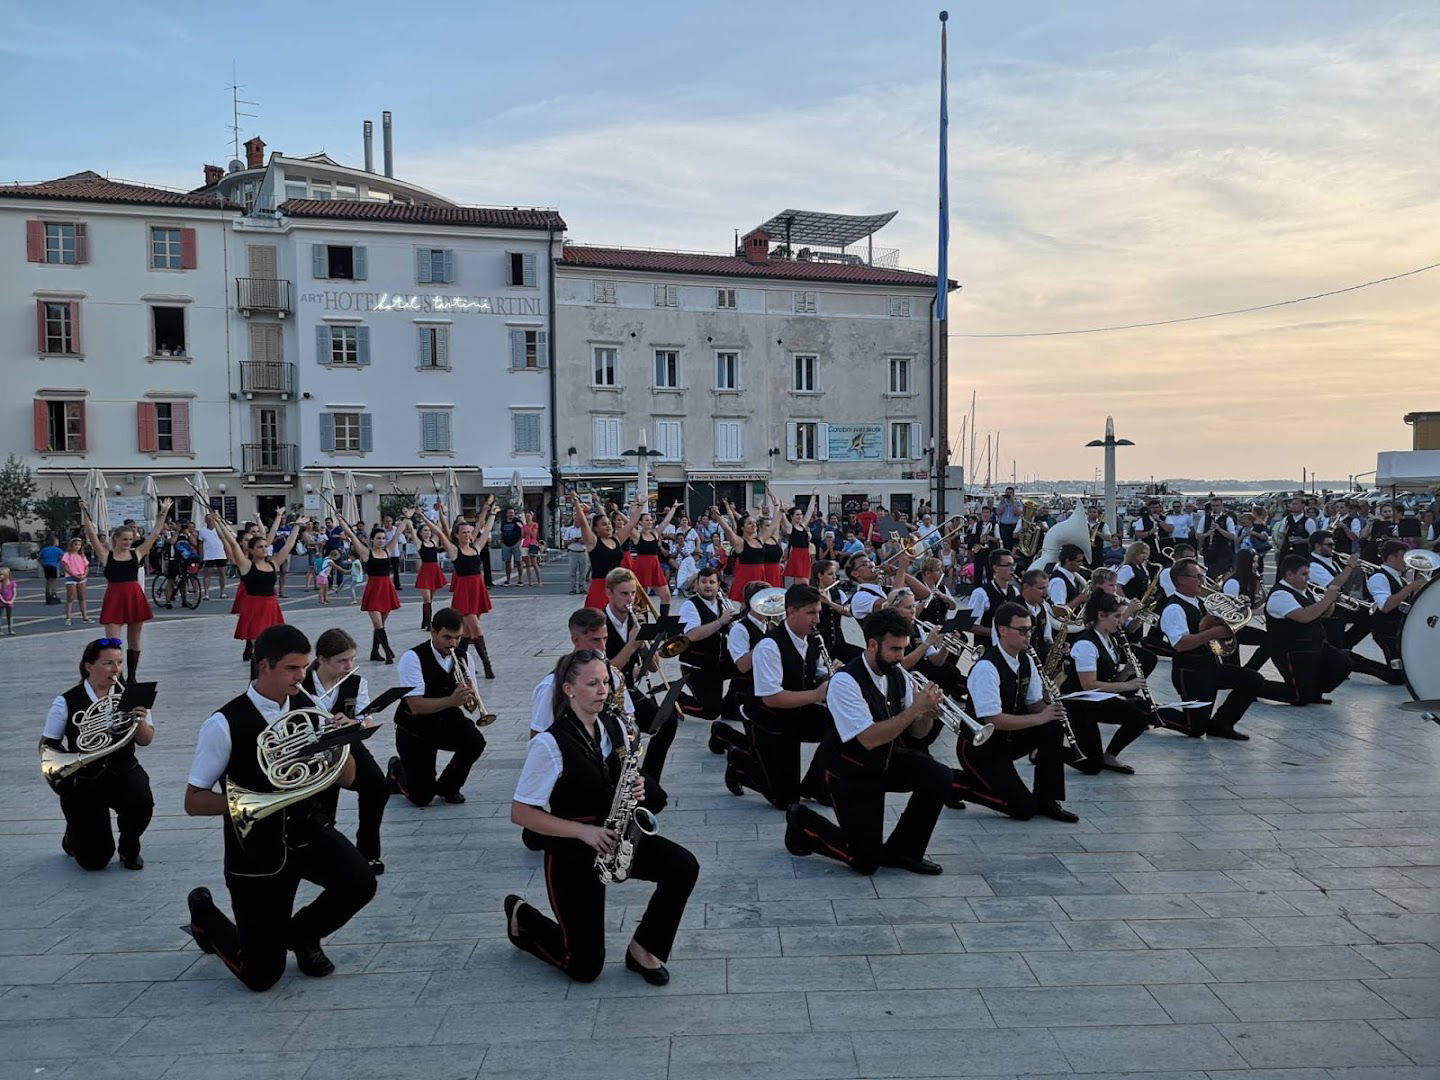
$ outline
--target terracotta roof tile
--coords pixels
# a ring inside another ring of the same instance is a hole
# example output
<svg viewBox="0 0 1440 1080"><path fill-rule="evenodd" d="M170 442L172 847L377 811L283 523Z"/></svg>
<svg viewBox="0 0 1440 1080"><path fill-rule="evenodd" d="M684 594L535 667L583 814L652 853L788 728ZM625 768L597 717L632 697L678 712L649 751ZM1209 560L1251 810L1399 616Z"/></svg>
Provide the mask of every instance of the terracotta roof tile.
<svg viewBox="0 0 1440 1080"><path fill-rule="evenodd" d="M0 197L43 199L214 209L236 207L213 195L177 192L128 182L109 180L92 171L88 171L36 184L20 184L0 185Z"/></svg>
<svg viewBox="0 0 1440 1080"><path fill-rule="evenodd" d="M449 225L487 226L491 227L564 230L567 226L557 211L527 208L499 208L415 205L375 200L295 200L287 200L280 208L284 214L295 217Z"/></svg>
<svg viewBox="0 0 1440 1080"><path fill-rule="evenodd" d="M776 259L764 264L755 264L740 256L580 246L566 246L560 265L589 268L757 278L917 287L934 287L935 276L914 271L881 268L850 264Z"/></svg>

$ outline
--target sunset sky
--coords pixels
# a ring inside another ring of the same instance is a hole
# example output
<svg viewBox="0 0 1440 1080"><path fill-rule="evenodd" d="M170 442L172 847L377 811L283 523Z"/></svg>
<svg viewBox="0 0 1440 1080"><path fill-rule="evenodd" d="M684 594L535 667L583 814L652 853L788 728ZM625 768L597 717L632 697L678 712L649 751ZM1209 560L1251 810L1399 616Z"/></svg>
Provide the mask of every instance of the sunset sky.
<svg viewBox="0 0 1440 1080"><path fill-rule="evenodd" d="M978 389L981 431L1003 430L1005 472L1085 478L1107 413L1138 446L1122 457L1121 476L1299 477L1302 465L1330 478L1375 468L1375 450L1409 448L1405 410L1440 407L1440 269L1333 298L1257 313L1151 329L1056 337L991 337L1151 321L1282 301L1440 263L1440 6L1433 3L1117 2L953 5L951 22L951 275L964 285L951 307L954 426ZM733 236L786 207L852 212L901 211L876 244L901 248L902 266L935 268L938 2L511 3L210 6L146 3L42 8L0 1L0 91L9 102L44 100L0 115L0 179L38 180L89 168L126 178L192 188L205 162L227 161L231 60L258 116L243 127L284 153L326 152L358 165L361 121L395 111L397 174L465 202L559 206L576 241L724 252Z"/></svg>

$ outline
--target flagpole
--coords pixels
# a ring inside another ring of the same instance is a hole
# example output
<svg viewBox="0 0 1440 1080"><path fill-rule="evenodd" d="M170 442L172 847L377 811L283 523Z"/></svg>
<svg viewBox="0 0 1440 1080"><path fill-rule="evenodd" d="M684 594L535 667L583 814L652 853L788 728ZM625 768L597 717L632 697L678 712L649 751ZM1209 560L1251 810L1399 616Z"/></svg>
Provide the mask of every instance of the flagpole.
<svg viewBox="0 0 1440 1080"><path fill-rule="evenodd" d="M940 11L941 36L940 110L939 119L938 250L935 313L939 338L935 387L935 448L936 512L942 521L946 510L946 493L950 448L949 444L948 341L948 250L949 230L948 207L948 119L947 86L948 77L947 34L948 11Z"/></svg>

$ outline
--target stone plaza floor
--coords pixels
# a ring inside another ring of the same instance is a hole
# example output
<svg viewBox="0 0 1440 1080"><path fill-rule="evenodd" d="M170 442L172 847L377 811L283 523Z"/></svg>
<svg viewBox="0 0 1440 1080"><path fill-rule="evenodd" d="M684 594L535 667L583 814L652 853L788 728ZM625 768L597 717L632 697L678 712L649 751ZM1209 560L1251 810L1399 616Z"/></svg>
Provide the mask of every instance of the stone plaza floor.
<svg viewBox="0 0 1440 1080"><path fill-rule="evenodd" d="M539 857L522 847L508 807L523 756L532 687L568 645L563 623L575 599L500 589L485 627L499 678L481 689L498 720L461 806L390 803L383 830L387 870L372 904L325 944L338 973L317 981L291 972L268 994L248 992L185 934L187 890L205 884L225 909L219 821L185 817L180 801L199 723L244 685L245 669L225 615L168 621L147 628L141 677L160 680L156 742L139 752L158 800L140 871L83 872L61 853L59 804L38 774L35 745L49 700L74 682L85 629L0 642L0 1080L15 1078L473 1078L676 1080L1117 1075L1175 1080L1409 1080L1440 1075L1440 728L1395 708L1405 693L1357 678L1327 707L1253 706L1243 725L1249 744L1150 734L1126 752L1138 776L1066 777L1078 824L1009 821L987 810L945 811L930 850L947 872L932 879L889 870L863 878L818 857L792 858L782 848L783 818L753 795L729 796L699 723L682 726L664 778L672 799L660 829L696 852L703 869L671 958L672 984L655 990L613 961L594 984L575 984L506 942L501 899L514 891L545 907ZM610 889L610 958L618 961L650 888L639 881ZM290 607L287 618L310 634L341 624L368 650L368 621L355 607ZM422 639L410 592L390 631L397 650ZM363 663L374 693L392 684L394 668ZM394 741L388 724L369 743L383 764ZM1161 699L1174 699L1164 661L1151 681ZM340 827L353 832L354 797L343 795Z"/></svg>

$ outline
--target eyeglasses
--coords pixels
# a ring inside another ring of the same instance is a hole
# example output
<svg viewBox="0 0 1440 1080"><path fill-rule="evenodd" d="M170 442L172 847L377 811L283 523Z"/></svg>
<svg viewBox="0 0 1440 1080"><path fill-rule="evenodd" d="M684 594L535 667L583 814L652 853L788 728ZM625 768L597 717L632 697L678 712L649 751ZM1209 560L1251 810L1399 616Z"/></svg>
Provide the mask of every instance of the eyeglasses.
<svg viewBox="0 0 1440 1080"><path fill-rule="evenodd" d="M1012 624L1006 626L1002 626L1001 629L1006 629L1014 632L1020 634L1028 635L1033 629L1033 624Z"/></svg>
<svg viewBox="0 0 1440 1080"><path fill-rule="evenodd" d="M111 637L98 638L95 643L98 647L103 649L114 648L119 649L124 645L120 639Z"/></svg>

